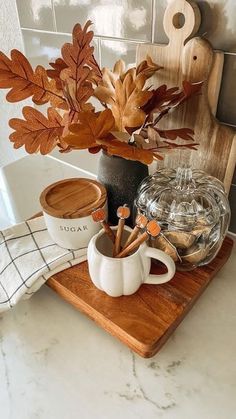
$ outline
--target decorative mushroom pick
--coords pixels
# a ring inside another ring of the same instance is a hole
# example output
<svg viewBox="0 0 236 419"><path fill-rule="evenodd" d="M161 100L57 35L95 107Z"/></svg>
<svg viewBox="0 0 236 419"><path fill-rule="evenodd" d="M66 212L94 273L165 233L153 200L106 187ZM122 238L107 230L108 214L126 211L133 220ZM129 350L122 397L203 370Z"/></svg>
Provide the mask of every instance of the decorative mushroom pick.
<svg viewBox="0 0 236 419"><path fill-rule="evenodd" d="M125 223L125 221L130 215L130 211L129 207L125 204L125 205L118 208L117 211L117 215L119 219L119 221L117 231L116 238L113 251L113 256L115 256L120 252L122 236Z"/></svg>
<svg viewBox="0 0 236 419"><path fill-rule="evenodd" d="M123 249L120 253L119 253L114 257L121 258L127 256L129 253L137 248L144 242L148 239L149 235L153 237L157 237L160 233L161 229L159 225L155 220L152 220L148 222L146 227L146 231L142 234L135 240L129 245Z"/></svg>
<svg viewBox="0 0 236 419"><path fill-rule="evenodd" d="M133 230L129 236L126 242L125 243L124 248L125 248L130 244L136 239L138 235L140 230L145 228L148 222L148 220L145 215L141 214L138 214L135 221L136 224Z"/></svg>
<svg viewBox="0 0 236 419"><path fill-rule="evenodd" d="M92 212L92 217L95 222L100 222L106 233L113 243L115 243L116 236L106 221L106 214L104 209L100 208Z"/></svg>

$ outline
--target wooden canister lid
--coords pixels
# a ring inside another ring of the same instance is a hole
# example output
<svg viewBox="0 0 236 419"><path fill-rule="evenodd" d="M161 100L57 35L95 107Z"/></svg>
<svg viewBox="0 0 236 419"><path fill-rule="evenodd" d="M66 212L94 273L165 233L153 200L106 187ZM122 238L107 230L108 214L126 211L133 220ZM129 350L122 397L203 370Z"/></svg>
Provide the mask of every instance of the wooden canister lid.
<svg viewBox="0 0 236 419"><path fill-rule="evenodd" d="M93 210L104 206L107 199L106 188L97 181L85 178L71 178L56 182L48 186L40 195L40 201L43 211L52 216L59 218L71 219L83 217L90 215Z"/></svg>

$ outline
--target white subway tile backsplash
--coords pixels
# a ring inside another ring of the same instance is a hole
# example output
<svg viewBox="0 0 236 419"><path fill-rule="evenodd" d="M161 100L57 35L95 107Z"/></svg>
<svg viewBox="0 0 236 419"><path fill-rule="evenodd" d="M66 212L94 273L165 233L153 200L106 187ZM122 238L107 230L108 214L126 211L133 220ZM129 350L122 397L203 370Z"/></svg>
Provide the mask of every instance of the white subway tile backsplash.
<svg viewBox="0 0 236 419"><path fill-rule="evenodd" d="M22 30L25 47L25 52L27 57L30 61L32 66L34 67L39 64L49 68L49 62L50 62L61 56L61 46L67 42L71 42L71 36L67 35L63 35L27 30Z"/></svg>
<svg viewBox="0 0 236 419"><path fill-rule="evenodd" d="M39 64L49 68L49 62L50 62L61 56L61 48L63 44L68 42L72 42L72 38L70 35L58 34L28 30L22 30L25 47L25 52L33 67ZM98 45L98 41L95 37L93 43L95 50L95 57L99 62Z"/></svg>
<svg viewBox="0 0 236 419"><path fill-rule="evenodd" d="M152 0L71 0L54 0L54 5L58 32L71 32L74 24L78 22L84 24L89 18L93 23L93 29L96 35L113 37L151 41L152 2Z"/></svg>
<svg viewBox="0 0 236 419"><path fill-rule="evenodd" d="M211 43L215 49L220 49L224 51L236 52L236 28L235 24L236 18L236 13L235 0L197 0L201 13L202 20L199 32L199 35L206 34L206 37Z"/></svg>
<svg viewBox="0 0 236 419"><path fill-rule="evenodd" d="M47 30L51 31L55 30L53 17L52 4L51 0L16 0L21 27L31 28L34 29Z"/></svg>
<svg viewBox="0 0 236 419"><path fill-rule="evenodd" d="M111 40L103 39L101 42L101 61L102 67L107 67L111 69L113 68L115 62L120 59L124 60L127 66L134 66L136 61L136 52L137 44L124 41Z"/></svg>

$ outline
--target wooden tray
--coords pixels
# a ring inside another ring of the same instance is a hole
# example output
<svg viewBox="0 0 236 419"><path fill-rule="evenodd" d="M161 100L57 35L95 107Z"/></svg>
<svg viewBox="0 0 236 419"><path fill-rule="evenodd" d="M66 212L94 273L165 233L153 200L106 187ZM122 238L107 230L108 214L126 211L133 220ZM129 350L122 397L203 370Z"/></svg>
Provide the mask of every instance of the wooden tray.
<svg viewBox="0 0 236 419"><path fill-rule="evenodd" d="M57 274L52 277L47 281L47 285L55 291L64 299L81 311L86 314L109 333L116 337L133 350L143 357L151 357L155 355L173 332L217 273L226 262L230 255L233 245L233 240L227 237L224 241L221 249L215 259L208 265L197 269L191 272L178 272L170 282L162 285L143 285L133 296L114 298L108 296L93 285L89 277L87 261ZM152 272L160 273L163 267L156 265L152 265Z"/></svg>

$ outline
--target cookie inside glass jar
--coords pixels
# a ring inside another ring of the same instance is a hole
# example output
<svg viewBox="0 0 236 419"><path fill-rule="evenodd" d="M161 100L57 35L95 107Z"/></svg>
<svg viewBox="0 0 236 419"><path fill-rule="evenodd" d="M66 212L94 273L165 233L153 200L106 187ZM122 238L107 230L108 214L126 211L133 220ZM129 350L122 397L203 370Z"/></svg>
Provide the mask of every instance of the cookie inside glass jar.
<svg viewBox="0 0 236 419"><path fill-rule="evenodd" d="M164 251L172 257L176 264L179 270L191 270L198 266L203 265L211 261L216 255L220 248L228 229L230 218L230 210L228 200L222 183L217 179L201 171L188 168L178 168L177 170L171 169L161 169L154 174L145 179L140 186L136 202L136 206L137 210L145 214L148 218L157 220L162 229L160 236L149 244Z"/></svg>

